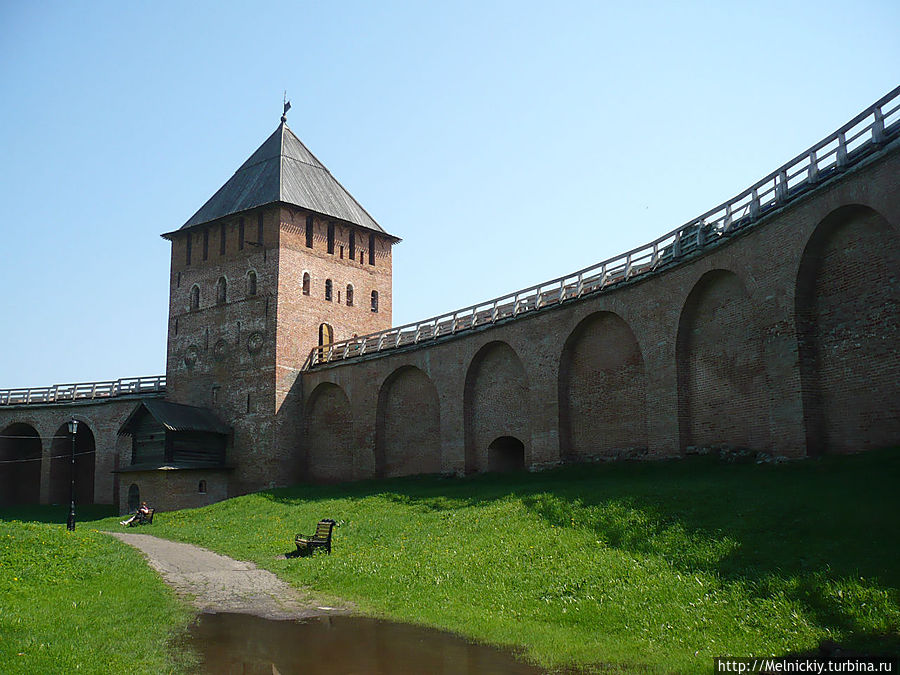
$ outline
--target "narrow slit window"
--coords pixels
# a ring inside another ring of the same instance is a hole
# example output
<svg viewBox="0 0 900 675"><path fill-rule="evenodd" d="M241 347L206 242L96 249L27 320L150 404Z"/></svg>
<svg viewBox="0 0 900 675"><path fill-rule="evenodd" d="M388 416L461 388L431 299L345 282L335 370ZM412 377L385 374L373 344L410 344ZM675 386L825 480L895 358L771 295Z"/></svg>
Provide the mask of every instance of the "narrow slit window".
<svg viewBox="0 0 900 675"><path fill-rule="evenodd" d="M202 256L203 260L208 260L209 236L209 230L205 229L203 232L203 245Z"/></svg>
<svg viewBox="0 0 900 675"><path fill-rule="evenodd" d="M220 225L220 243L219 252L220 256L225 255L226 251L226 226L224 223Z"/></svg>
<svg viewBox="0 0 900 675"><path fill-rule="evenodd" d="M370 233L369 238L368 265L375 265L375 235Z"/></svg>
<svg viewBox="0 0 900 675"><path fill-rule="evenodd" d="M379 302L378 291L373 290L371 293L371 312L379 312Z"/></svg>
<svg viewBox="0 0 900 675"><path fill-rule="evenodd" d="M186 265L190 265L192 256L192 233L188 233L186 237Z"/></svg>
<svg viewBox="0 0 900 675"><path fill-rule="evenodd" d="M325 284L325 301L332 301L332 283L331 279L326 279Z"/></svg>
<svg viewBox="0 0 900 675"><path fill-rule="evenodd" d="M227 296L227 282L224 276L219 278L216 289L216 300L217 304L225 304Z"/></svg>
<svg viewBox="0 0 900 675"><path fill-rule="evenodd" d="M191 289L190 294L190 310L195 311L199 309L200 299L200 289L198 285L194 285Z"/></svg>
<svg viewBox="0 0 900 675"><path fill-rule="evenodd" d="M355 237L355 231L351 229L349 233L349 243L348 247L349 253L349 258L355 261L356 254Z"/></svg>
<svg viewBox="0 0 900 675"><path fill-rule="evenodd" d="M348 284L346 288L346 306L353 306L354 297L353 296L353 292L354 290L352 284Z"/></svg>
<svg viewBox="0 0 900 675"><path fill-rule="evenodd" d="M264 232L263 223L263 214L259 212L257 219L257 242L261 247L263 244L263 236Z"/></svg>
<svg viewBox="0 0 900 675"><path fill-rule="evenodd" d="M313 248L314 220L313 215L308 215L306 219L305 244L307 248Z"/></svg>
<svg viewBox="0 0 900 675"><path fill-rule="evenodd" d="M256 272L252 270L248 272L247 283L248 281L248 296L255 296L257 293L257 277Z"/></svg>
<svg viewBox="0 0 900 675"><path fill-rule="evenodd" d="M302 291L303 295L310 296L310 275L308 272L304 272L302 282Z"/></svg>
<svg viewBox="0 0 900 675"><path fill-rule="evenodd" d="M239 250L243 250L245 241L245 222L243 217L239 219L238 230L238 246Z"/></svg>
<svg viewBox="0 0 900 675"><path fill-rule="evenodd" d="M334 223L329 223L327 227L327 251L330 255L334 253L335 239L335 228Z"/></svg>

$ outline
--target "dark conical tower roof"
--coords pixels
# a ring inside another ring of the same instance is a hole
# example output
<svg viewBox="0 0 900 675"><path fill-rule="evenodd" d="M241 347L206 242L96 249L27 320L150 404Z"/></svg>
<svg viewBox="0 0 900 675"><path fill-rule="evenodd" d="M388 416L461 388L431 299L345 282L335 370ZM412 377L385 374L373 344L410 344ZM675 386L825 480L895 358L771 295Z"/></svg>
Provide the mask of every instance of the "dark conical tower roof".
<svg viewBox="0 0 900 675"><path fill-rule="evenodd" d="M370 215L330 173L326 168L282 121L278 128L241 166L233 175L180 229L185 229L267 204L282 202L358 225L367 229L387 234Z"/></svg>

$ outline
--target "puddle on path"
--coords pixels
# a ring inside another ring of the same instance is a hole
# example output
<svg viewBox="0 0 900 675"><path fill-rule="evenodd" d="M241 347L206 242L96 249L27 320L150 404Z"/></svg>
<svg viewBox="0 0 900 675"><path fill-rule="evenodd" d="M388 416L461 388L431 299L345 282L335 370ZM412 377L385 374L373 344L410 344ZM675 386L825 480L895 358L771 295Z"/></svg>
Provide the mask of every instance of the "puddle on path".
<svg viewBox="0 0 900 675"><path fill-rule="evenodd" d="M204 663L202 673L254 675L325 674L395 675L415 673L454 675L496 674L535 675L544 671L516 660L509 653L487 646L471 644L453 635L435 630L368 618L343 616L323 617L302 621L278 621L242 614L201 614L191 629L187 645L199 653Z"/></svg>

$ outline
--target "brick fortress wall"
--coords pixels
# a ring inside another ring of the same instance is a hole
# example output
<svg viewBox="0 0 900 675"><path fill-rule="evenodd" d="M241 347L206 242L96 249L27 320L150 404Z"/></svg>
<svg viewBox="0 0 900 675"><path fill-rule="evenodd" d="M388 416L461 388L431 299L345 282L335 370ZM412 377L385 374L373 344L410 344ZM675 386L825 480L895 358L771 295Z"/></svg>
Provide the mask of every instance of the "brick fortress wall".
<svg viewBox="0 0 900 675"><path fill-rule="evenodd" d="M295 420L305 415L306 435L299 447L312 480L359 479L379 475L481 470L490 465L491 444L509 435L522 442L525 465L546 467L567 459L609 458L621 456L672 457L702 446L727 446L795 458L827 452L843 453L900 444L900 199L900 144L895 143L875 159L772 214L747 231L662 272L540 312L443 339L304 372L300 386L304 405L295 411Z"/></svg>

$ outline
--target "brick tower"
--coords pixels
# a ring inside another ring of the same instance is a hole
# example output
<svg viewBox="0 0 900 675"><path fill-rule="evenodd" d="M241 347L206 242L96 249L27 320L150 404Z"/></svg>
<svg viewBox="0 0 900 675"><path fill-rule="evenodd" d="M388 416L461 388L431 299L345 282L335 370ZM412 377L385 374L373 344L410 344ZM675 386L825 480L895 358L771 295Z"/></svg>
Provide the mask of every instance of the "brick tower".
<svg viewBox="0 0 900 675"><path fill-rule="evenodd" d="M208 409L231 428L223 471L207 478L232 495L301 480L302 448L298 447L303 411L291 406L300 393L293 391L299 371L311 350L319 345L391 327L391 246L400 240L384 231L293 133L282 116L281 124L233 175L180 229L161 235L172 243L167 361L167 401Z"/></svg>

